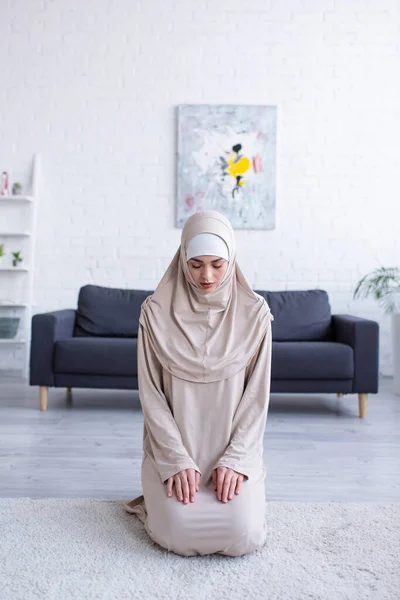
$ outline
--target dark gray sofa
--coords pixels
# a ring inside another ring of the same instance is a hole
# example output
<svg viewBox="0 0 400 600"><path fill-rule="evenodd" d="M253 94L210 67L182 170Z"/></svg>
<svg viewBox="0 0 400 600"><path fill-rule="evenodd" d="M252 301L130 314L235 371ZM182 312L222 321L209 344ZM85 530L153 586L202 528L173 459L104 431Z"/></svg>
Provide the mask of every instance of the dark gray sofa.
<svg viewBox="0 0 400 600"><path fill-rule="evenodd" d="M273 342L271 376L271 393L317 393L358 394L360 418L366 417L367 394L378 392L379 370L379 324L374 321L343 314L332 315L327 292L316 289L303 291L255 291L266 298L274 318L272 325ZM30 385L40 387L40 409L47 410L48 387L87 388L137 389L137 333L141 304L152 291L120 289L91 285L85 285L80 289L77 308L60 310L34 315L32 321L30 356Z"/></svg>

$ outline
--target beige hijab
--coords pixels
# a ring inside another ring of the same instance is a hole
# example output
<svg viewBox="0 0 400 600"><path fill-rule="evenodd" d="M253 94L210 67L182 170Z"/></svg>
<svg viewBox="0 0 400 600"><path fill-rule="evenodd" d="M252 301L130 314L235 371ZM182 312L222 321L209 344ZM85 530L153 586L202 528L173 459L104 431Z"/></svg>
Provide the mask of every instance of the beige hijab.
<svg viewBox="0 0 400 600"><path fill-rule="evenodd" d="M233 229L229 220L223 215L215 211L204 211L192 215L187 221L182 231L180 246L155 291L142 305L140 322L148 333L150 344L160 363L167 371L179 378L202 383L222 380L235 374L247 366L264 337L270 322L274 318L265 299L252 290L236 261L236 249ZM215 233L223 238L228 246L230 258L228 268L219 285L211 292L205 292L194 282L187 264L186 251L189 240L200 233Z"/></svg>

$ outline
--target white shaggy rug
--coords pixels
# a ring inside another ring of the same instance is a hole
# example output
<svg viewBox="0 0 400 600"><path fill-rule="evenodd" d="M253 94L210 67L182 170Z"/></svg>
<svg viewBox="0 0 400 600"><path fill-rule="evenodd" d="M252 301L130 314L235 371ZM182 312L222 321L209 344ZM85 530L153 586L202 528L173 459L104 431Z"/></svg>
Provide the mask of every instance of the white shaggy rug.
<svg viewBox="0 0 400 600"><path fill-rule="evenodd" d="M122 502L79 499L37 499L0 499L0 600L129 600L136 599L234 600L238 599L277 600L393 600L400 598L400 504L384 504L267 502L266 517L269 525L266 545L260 550L242 557L229 557L218 555L183 557L160 548L150 540L138 518L125 512Z"/></svg>

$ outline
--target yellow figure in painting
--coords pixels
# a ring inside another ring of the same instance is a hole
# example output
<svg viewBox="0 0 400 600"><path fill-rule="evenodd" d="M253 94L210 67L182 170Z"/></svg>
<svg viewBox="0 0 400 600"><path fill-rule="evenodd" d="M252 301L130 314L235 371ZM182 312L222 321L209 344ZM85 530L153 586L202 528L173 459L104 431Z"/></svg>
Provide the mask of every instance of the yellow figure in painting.
<svg viewBox="0 0 400 600"><path fill-rule="evenodd" d="M226 170L236 179L237 175L241 175L245 173L249 168L251 163L249 157L243 156L238 159L238 153L233 153L228 157L227 162L229 166Z"/></svg>
<svg viewBox="0 0 400 600"><path fill-rule="evenodd" d="M236 179L236 184L232 191L232 196L234 199L235 192L239 190L247 181L243 178L243 174L250 168L251 164L250 159L246 156L242 155L240 152L242 148L241 144L237 144L232 147L232 151L233 151L225 161L225 168L226 172Z"/></svg>

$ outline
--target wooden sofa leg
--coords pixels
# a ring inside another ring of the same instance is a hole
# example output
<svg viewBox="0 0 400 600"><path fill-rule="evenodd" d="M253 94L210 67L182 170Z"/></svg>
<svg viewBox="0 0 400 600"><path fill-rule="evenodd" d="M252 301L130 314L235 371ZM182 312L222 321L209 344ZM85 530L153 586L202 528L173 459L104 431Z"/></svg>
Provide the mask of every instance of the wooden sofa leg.
<svg viewBox="0 0 400 600"><path fill-rule="evenodd" d="M42 411L46 411L48 403L48 387L46 386L40 386L39 390L40 396L40 410Z"/></svg>
<svg viewBox="0 0 400 600"><path fill-rule="evenodd" d="M368 394L364 393L360 393L358 394L359 402L359 414L360 418L364 418L366 417L367 403Z"/></svg>

